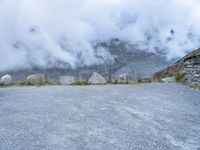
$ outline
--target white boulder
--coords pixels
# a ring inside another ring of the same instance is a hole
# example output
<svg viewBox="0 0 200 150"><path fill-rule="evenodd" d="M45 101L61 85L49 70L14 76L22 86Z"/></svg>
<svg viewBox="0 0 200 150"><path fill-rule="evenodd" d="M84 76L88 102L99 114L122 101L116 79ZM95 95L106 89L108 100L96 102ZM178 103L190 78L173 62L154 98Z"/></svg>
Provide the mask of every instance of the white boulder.
<svg viewBox="0 0 200 150"><path fill-rule="evenodd" d="M1 78L0 83L4 85L8 85L12 84L12 80L13 82L11 75L7 75L9 74L6 75L2 77Z"/></svg>
<svg viewBox="0 0 200 150"><path fill-rule="evenodd" d="M161 80L165 83L176 83L176 81L175 77L169 77L167 78L162 78Z"/></svg>

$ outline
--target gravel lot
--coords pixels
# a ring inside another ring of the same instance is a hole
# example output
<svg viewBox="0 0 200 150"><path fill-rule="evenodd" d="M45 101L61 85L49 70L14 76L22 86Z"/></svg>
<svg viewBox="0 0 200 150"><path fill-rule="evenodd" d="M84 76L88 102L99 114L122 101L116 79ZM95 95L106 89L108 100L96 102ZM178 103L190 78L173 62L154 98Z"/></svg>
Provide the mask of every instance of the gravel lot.
<svg viewBox="0 0 200 150"><path fill-rule="evenodd" d="M40 87L0 88L0 150L92 150L200 150L200 91L194 90L184 86L176 84L146 84L142 85L118 85L92 86Z"/></svg>

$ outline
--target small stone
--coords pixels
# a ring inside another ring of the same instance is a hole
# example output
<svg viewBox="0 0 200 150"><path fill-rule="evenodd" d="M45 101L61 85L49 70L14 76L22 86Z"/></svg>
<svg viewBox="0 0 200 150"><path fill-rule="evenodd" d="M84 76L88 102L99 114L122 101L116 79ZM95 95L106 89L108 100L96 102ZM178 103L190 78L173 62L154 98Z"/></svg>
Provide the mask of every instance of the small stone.
<svg viewBox="0 0 200 150"><path fill-rule="evenodd" d="M124 74L117 76L117 82L120 83L124 84L128 83L128 75L127 74Z"/></svg>

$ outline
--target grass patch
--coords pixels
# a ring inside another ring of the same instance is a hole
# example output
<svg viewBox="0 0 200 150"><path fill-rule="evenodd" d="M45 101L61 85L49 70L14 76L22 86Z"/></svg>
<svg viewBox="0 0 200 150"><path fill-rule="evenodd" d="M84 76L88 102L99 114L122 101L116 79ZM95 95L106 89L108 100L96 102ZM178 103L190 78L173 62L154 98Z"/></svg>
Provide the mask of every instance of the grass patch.
<svg viewBox="0 0 200 150"><path fill-rule="evenodd" d="M14 82L13 80L12 86L26 86L26 84L27 86L26 81L22 80L15 80Z"/></svg>
<svg viewBox="0 0 200 150"><path fill-rule="evenodd" d="M26 84L27 86L26 81L22 80L14 80L11 84L7 85L5 85L1 83L0 86L1 87L6 87L19 86L26 86Z"/></svg>
<svg viewBox="0 0 200 150"><path fill-rule="evenodd" d="M185 84L187 81L187 79L185 75L180 73L178 73L175 77L175 78L177 82Z"/></svg>
<svg viewBox="0 0 200 150"><path fill-rule="evenodd" d="M73 83L71 84L74 85L82 86L85 85L89 85L88 81L86 80L78 80Z"/></svg>
<svg viewBox="0 0 200 150"><path fill-rule="evenodd" d="M51 86L57 86L62 85L57 81L49 81L44 85Z"/></svg>
<svg viewBox="0 0 200 150"><path fill-rule="evenodd" d="M183 74L179 72L173 72L173 73L165 75L164 78L171 77L175 77L176 81L180 83L186 83L187 79L184 74Z"/></svg>
<svg viewBox="0 0 200 150"><path fill-rule="evenodd" d="M164 75L164 77L162 78L174 77L180 76L178 75L181 73L177 72L175 72L168 74Z"/></svg>
<svg viewBox="0 0 200 150"><path fill-rule="evenodd" d="M134 85L141 84L136 80L132 80L134 81L130 81L129 84Z"/></svg>
<svg viewBox="0 0 200 150"><path fill-rule="evenodd" d="M116 80L115 80L111 82L107 82L107 84L129 84L129 81L125 82L119 82Z"/></svg>
<svg viewBox="0 0 200 150"><path fill-rule="evenodd" d="M4 86L1 82L0 84L0 88L4 87Z"/></svg>
<svg viewBox="0 0 200 150"><path fill-rule="evenodd" d="M35 85L30 85L26 83L26 80L14 80L11 85L6 85L0 84L0 87L10 87L15 86L13 87L27 86L33 86ZM42 86L57 86L61 85L59 82L55 81L50 81L48 82L44 85L39 85Z"/></svg>
<svg viewBox="0 0 200 150"><path fill-rule="evenodd" d="M189 86L192 88L198 90L200 90L200 86L194 85L193 86Z"/></svg>

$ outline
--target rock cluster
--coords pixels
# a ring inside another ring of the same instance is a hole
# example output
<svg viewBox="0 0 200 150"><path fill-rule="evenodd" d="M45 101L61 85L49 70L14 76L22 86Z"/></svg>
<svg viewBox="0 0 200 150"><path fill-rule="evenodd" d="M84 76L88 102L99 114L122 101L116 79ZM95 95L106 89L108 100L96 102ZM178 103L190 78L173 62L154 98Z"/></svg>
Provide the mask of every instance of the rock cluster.
<svg viewBox="0 0 200 150"><path fill-rule="evenodd" d="M93 72L92 76L88 79L90 80L80 80L76 81L74 76L61 76L58 81L49 82L47 76L43 74L34 74L30 75L25 79L27 80L19 80L15 82L13 82L12 78L10 75L6 75L2 77L0 81L0 85L12 85L10 84L17 85L34 85L38 86L43 85L52 85L56 84L56 85L60 83L62 85L73 85L71 84L83 85L87 84L98 85L106 84L107 83L105 78L100 74L96 72ZM118 83L123 84L128 84L129 82L128 78L128 74L120 74L122 75L118 75L115 81ZM145 83L148 82L149 84L150 80L151 79L144 79L141 81L145 80L144 84ZM112 83L112 79L111 82L109 83Z"/></svg>

